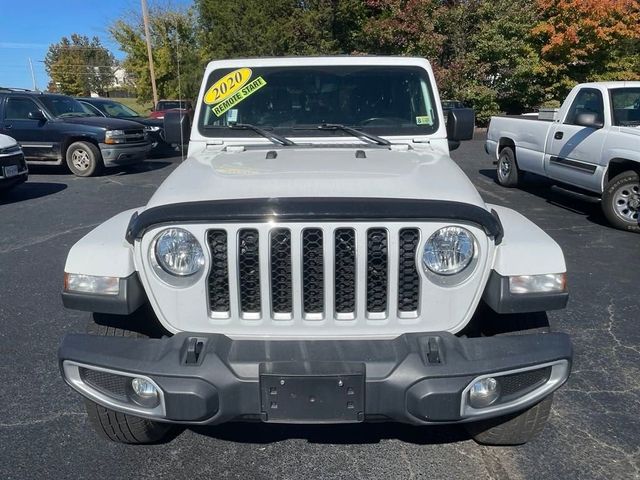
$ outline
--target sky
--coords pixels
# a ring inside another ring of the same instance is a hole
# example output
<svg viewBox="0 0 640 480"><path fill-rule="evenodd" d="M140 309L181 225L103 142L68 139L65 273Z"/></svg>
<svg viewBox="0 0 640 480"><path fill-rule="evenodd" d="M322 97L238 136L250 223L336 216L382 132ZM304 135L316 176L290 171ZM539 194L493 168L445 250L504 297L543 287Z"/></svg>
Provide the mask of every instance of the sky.
<svg viewBox="0 0 640 480"><path fill-rule="evenodd" d="M31 58L35 75L36 86L44 90L49 82L43 63L49 44L58 42L62 37L77 33L90 37L97 36L102 42L118 59L122 59L123 55L108 34L108 27L119 18L131 17L141 11L140 0L0 0L0 87L33 88L33 84L29 64ZM191 0L174 0L168 4L190 4ZM150 8L155 4L154 0L148 0ZM166 5L167 1L162 0L161 4Z"/></svg>

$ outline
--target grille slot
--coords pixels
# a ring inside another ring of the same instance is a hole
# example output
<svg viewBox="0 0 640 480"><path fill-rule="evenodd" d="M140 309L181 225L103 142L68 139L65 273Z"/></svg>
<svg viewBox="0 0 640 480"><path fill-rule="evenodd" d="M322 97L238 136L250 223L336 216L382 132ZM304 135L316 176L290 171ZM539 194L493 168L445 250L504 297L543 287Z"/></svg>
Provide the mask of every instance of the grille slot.
<svg viewBox="0 0 640 480"><path fill-rule="evenodd" d="M335 310L337 314L349 314L355 312L356 294L356 250L355 243L356 239L355 230L350 228L335 229L335 288L334 292L335 298Z"/></svg>
<svg viewBox="0 0 640 480"><path fill-rule="evenodd" d="M302 236L302 270L303 282L303 304L304 312L308 314L316 314L324 312L324 264L323 241L323 233L321 229L315 228L304 229Z"/></svg>
<svg viewBox="0 0 640 480"><path fill-rule="evenodd" d="M291 261L291 233L289 229L276 229L271 232L271 249L270 253L271 269L271 295L272 309L274 313L292 313L292 284Z"/></svg>
<svg viewBox="0 0 640 480"><path fill-rule="evenodd" d="M101 371L79 367L80 379L97 390L113 397L117 397L125 400L127 396L127 386L130 380L129 377L123 376Z"/></svg>
<svg viewBox="0 0 640 480"><path fill-rule="evenodd" d="M243 313L260 313L261 309L259 241L258 229L244 229L239 231L238 238L238 263L240 308Z"/></svg>
<svg viewBox="0 0 640 480"><path fill-rule="evenodd" d="M420 237L418 229L402 229L399 233L399 264L398 287L398 310L401 312L417 312L419 303L420 285L420 278L416 266L416 252L419 242Z"/></svg>
<svg viewBox="0 0 640 480"><path fill-rule="evenodd" d="M373 313L383 313L387 311L388 288L388 245L387 230L380 228L369 229L367 233L367 311Z"/></svg>
<svg viewBox="0 0 640 480"><path fill-rule="evenodd" d="M508 401L510 397L514 395L521 396L531 391L547 382L551 376L552 367L551 366L538 369L496 377L500 385L501 393L504 401Z"/></svg>
<svg viewBox="0 0 640 480"><path fill-rule="evenodd" d="M207 235L207 239L211 254L211 270L208 279L208 285L210 308L212 312L227 313L230 311L229 283L228 266L228 257L227 234L225 230L210 230Z"/></svg>

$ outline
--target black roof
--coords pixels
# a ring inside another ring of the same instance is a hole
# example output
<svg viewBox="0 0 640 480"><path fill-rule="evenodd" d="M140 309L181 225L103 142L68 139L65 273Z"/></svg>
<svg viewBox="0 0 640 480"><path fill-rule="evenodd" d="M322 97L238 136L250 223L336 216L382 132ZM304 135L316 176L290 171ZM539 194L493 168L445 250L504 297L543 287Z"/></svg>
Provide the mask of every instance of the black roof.
<svg viewBox="0 0 640 480"><path fill-rule="evenodd" d="M25 89L4 87L0 87L0 94L7 94L9 93L14 95L35 96L59 97L72 98L71 96L57 93L44 92L40 91Z"/></svg>

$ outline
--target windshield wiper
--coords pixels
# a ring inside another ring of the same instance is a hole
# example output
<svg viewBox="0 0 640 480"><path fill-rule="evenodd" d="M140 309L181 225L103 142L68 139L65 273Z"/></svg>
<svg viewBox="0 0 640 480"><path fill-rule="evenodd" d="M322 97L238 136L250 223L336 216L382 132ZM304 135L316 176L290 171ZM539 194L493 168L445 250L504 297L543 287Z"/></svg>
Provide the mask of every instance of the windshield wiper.
<svg viewBox="0 0 640 480"><path fill-rule="evenodd" d="M327 123L316 126L318 129L325 130L340 130L350 134L356 137L365 138L374 142L380 145L388 146L391 145L391 142L385 139L380 137L373 134L367 133L345 125L341 124L325 124Z"/></svg>
<svg viewBox="0 0 640 480"><path fill-rule="evenodd" d="M228 128L234 129L247 130L251 130L260 135L270 140L274 143L280 144L284 146L296 146L297 144L289 139L283 136L265 130L261 128L251 124L241 124L236 123L228 125Z"/></svg>
<svg viewBox="0 0 640 480"><path fill-rule="evenodd" d="M57 115L58 118L73 117L80 117L91 116L93 115L83 112L67 112Z"/></svg>

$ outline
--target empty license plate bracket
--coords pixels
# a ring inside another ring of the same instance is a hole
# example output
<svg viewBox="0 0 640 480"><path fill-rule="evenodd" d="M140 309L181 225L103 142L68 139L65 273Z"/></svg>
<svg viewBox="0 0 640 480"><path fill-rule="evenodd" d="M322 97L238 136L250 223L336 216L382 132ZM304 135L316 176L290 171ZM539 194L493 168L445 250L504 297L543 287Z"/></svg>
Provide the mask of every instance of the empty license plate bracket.
<svg viewBox="0 0 640 480"><path fill-rule="evenodd" d="M281 423L355 423L364 421L365 389L365 364L301 363L285 363L264 363L260 365L260 385L262 420L266 422Z"/></svg>

